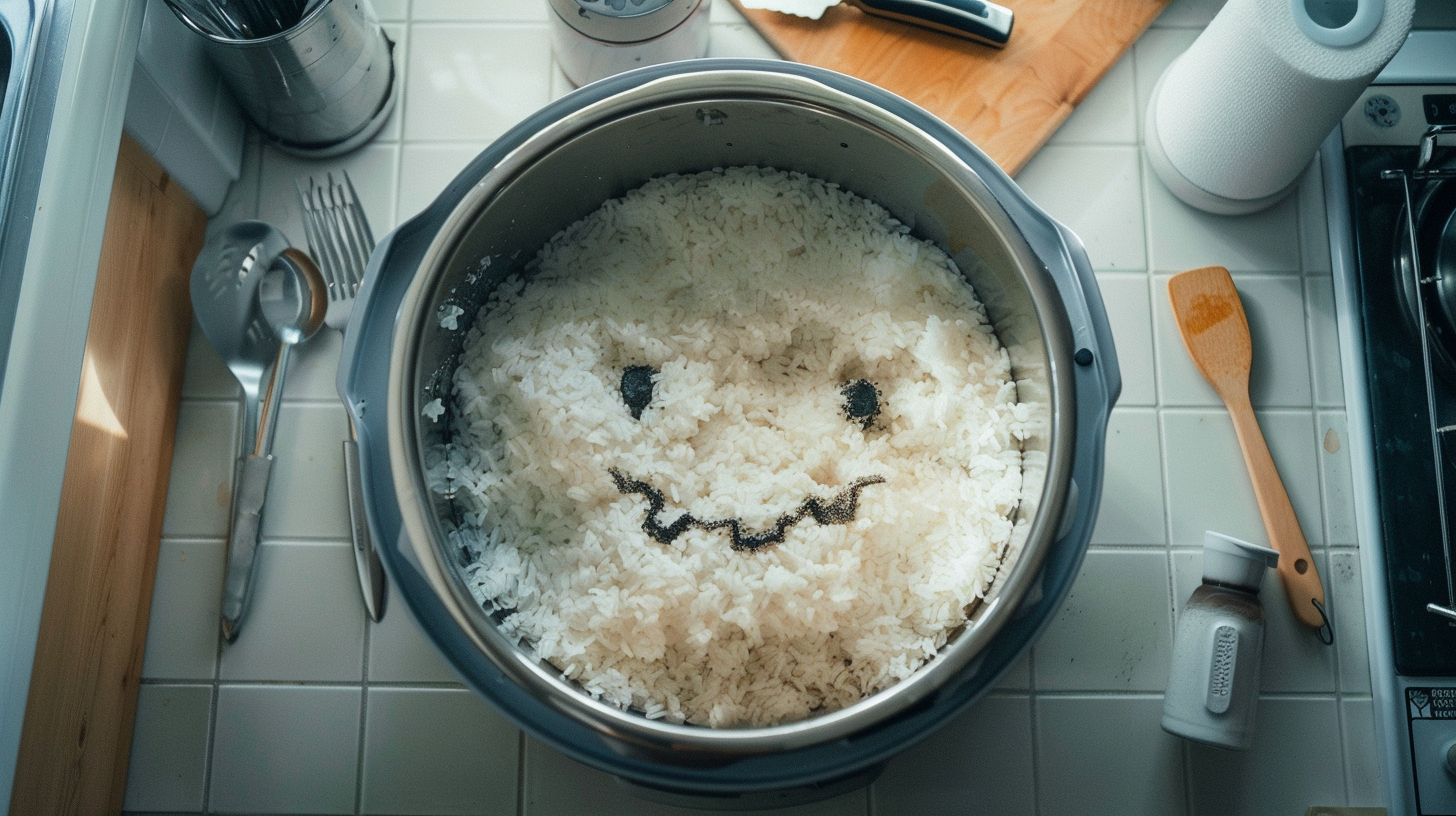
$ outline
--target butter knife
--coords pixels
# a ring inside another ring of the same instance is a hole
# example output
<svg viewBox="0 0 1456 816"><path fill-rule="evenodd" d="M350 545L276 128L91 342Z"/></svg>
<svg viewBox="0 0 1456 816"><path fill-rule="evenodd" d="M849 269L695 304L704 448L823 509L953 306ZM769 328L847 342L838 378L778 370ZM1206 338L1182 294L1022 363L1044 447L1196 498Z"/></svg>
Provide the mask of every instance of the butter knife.
<svg viewBox="0 0 1456 816"><path fill-rule="evenodd" d="M871 15L922 27L999 48L1009 42L1015 15L1011 9L983 0L843 0ZM842 0L738 0L745 8L770 10L818 20L828 8L839 4Z"/></svg>
<svg viewBox="0 0 1456 816"><path fill-rule="evenodd" d="M324 325L344 333L375 242L366 216L347 172L340 171L341 181L336 181L331 172L323 179L310 178L296 182L304 219L306 238L311 253L317 257L329 285L330 301ZM363 601L369 618L377 623L383 618L386 593L386 577L369 528L360 467L357 430L352 408L340 390L349 420L349 438L342 443L351 534Z"/></svg>

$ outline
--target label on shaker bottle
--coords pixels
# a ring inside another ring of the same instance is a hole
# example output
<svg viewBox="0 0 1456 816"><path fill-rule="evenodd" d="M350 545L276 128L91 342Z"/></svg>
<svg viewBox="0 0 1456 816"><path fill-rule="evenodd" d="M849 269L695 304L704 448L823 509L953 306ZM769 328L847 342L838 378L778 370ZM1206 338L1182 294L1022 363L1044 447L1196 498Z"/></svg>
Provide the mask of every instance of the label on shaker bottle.
<svg viewBox="0 0 1456 816"><path fill-rule="evenodd" d="M1225 712L1229 709L1232 697L1239 635L1235 626L1221 625L1215 628L1212 647L1213 650L1208 687L1206 706L1211 713L1220 714Z"/></svg>

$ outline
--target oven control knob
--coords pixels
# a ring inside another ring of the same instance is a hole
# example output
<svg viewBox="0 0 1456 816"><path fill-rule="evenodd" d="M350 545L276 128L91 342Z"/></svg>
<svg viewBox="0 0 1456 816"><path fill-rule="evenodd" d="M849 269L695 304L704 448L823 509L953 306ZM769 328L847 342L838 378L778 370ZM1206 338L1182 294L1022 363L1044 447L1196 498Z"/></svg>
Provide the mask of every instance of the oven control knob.
<svg viewBox="0 0 1456 816"><path fill-rule="evenodd" d="M1364 116L1370 124L1380 128L1391 128L1399 123L1401 116L1401 110L1399 104L1389 96L1382 94L1376 94L1367 98L1363 110Z"/></svg>
<svg viewBox="0 0 1456 816"><path fill-rule="evenodd" d="M1452 742L1446 747L1444 759L1445 770L1453 776L1456 776L1456 742Z"/></svg>

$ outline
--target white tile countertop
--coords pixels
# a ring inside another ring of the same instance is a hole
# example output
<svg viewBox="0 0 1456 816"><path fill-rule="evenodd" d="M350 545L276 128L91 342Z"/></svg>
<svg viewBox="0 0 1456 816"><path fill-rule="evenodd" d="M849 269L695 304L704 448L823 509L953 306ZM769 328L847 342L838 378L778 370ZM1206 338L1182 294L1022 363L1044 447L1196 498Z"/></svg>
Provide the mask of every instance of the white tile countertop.
<svg viewBox="0 0 1456 816"><path fill-rule="evenodd" d="M1372 707L1321 180L1314 166L1291 198L1253 217L1219 217L1188 209L1152 177L1140 147L1141 113L1154 81L1216 13L1220 0L1176 0L1016 179L1034 199L1083 238L1098 275L1116 338L1125 386L1108 431L1105 493L1091 548L1069 598L1046 633L1002 683L965 714L895 760L873 786L795 812L886 816L934 813L1154 816L1303 814L1308 806L1382 804L1373 750ZM236 385L196 330L186 376L125 804L129 812L445 814L622 814L688 812L635 800L607 775L584 767L518 731L456 680L395 598L381 624L370 624L363 612L349 542L340 447L347 425L333 388L339 335L325 331L300 349L285 393L257 584L247 627L235 645L219 644L217 619L239 411ZM1253 402L1327 587L1338 643L1329 649L1296 624L1271 571L1263 593L1267 631L1255 745L1245 754L1191 745L1160 730L1175 616L1199 580L1202 534L1208 528L1258 542L1267 541L1227 415L1186 355L1167 304L1166 280L1179 271L1212 263L1232 269L1255 339ZM538 0L374 0L403 68L403 94L392 121L374 143L333 163L307 162L249 143L243 171L215 225L256 216L303 242L294 178L342 166L351 173L378 235L422 209L468 161L511 125L570 88L551 59L545 2ZM773 55L724 0L712 10L712 56Z"/></svg>

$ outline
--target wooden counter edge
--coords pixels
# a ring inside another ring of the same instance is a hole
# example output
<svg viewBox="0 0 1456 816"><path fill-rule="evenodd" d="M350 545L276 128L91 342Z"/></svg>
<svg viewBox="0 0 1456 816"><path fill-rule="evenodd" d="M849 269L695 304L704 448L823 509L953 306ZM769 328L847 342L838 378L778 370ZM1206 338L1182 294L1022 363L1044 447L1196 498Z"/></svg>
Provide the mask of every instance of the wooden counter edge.
<svg viewBox="0 0 1456 816"><path fill-rule="evenodd" d="M122 806L191 319L188 277L205 235L206 216L176 183L131 137L123 135L111 194L53 548L10 805L11 814L119 813Z"/></svg>

